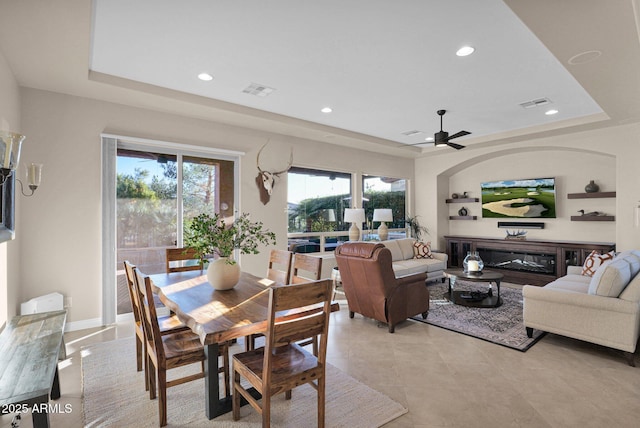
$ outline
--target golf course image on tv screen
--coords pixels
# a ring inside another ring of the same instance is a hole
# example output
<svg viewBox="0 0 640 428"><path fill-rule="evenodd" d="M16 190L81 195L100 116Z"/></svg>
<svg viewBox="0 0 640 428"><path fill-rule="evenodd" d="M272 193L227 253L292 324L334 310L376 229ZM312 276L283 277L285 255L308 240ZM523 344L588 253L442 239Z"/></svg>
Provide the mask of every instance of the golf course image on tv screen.
<svg viewBox="0 0 640 428"><path fill-rule="evenodd" d="M538 178L533 179L508 180L487 182L481 183L482 217L487 218L556 218L555 199L555 178Z"/></svg>

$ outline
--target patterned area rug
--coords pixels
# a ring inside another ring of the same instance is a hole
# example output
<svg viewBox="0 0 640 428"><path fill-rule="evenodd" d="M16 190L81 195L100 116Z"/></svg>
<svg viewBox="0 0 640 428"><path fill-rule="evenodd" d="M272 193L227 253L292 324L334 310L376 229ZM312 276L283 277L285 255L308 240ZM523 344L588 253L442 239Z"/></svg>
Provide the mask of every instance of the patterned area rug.
<svg viewBox="0 0 640 428"><path fill-rule="evenodd" d="M501 291L502 305L497 308L474 308L454 304L445 298L445 294L448 290L448 281L429 286L430 296L430 307L427 319L423 320L421 316L414 317L413 320L422 322L481 339L524 352L537 342L544 335L542 331L534 330L533 338L527 338L522 315L523 306L521 290L502 286ZM486 291L488 285L457 280L455 290ZM495 284L493 293L496 293Z"/></svg>
<svg viewBox="0 0 640 428"><path fill-rule="evenodd" d="M82 349L83 416L85 427L158 427L158 401L150 399L144 387L144 374L136 371L134 338L126 338L90 346ZM406 413L407 409L387 396L367 386L328 363L326 390L326 427L364 428L379 427ZM247 405L241 408L241 420L234 422L230 413L218 417L211 421L206 419L204 409L204 379L170 387L167 392L168 427L218 427L257 428L261 426L261 418L254 409ZM293 389L293 399L285 401L283 393L274 397L272 403L271 427L311 427L317 425L316 392L309 384ZM169 379L185 374L185 370L193 372L198 370L198 365L169 370Z"/></svg>

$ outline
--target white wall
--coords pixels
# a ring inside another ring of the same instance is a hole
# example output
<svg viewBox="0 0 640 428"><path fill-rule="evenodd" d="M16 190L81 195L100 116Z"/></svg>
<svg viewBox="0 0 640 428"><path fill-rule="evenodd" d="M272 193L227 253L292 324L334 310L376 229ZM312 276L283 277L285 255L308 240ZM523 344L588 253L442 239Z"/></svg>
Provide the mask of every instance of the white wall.
<svg viewBox="0 0 640 428"><path fill-rule="evenodd" d="M22 89L23 117L24 132L30 141L23 154L23 162L36 161L44 163L42 184L33 198L24 199L16 236L22 243L20 287L20 302L55 290L73 298L73 306L69 309L68 322L99 319L101 304L101 185L100 134L105 133L241 151L247 153L240 161L240 210L251 213L252 220L259 220L276 233L279 248L286 248L287 219L286 214L286 177L277 180L271 201L266 206L260 202L255 180L257 173L255 161L257 152L270 137L270 143L261 156L261 167L268 169L282 169L288 163L289 151L293 147L295 165L334 169L340 171L357 171L413 179L413 160L360 152L355 149L267 134L206 121L32 89ZM264 251L259 255L243 256L240 262L244 270L262 276L266 271L268 253Z"/></svg>
<svg viewBox="0 0 640 428"><path fill-rule="evenodd" d="M640 125L629 125L618 127L572 134L564 136L531 140L502 146L497 150L491 148L479 149L468 148L460 151L449 151L444 154L416 159L416 210L431 232L431 238L444 248L443 236L449 234L488 237L505 237L505 230L497 228L497 219L482 219L480 203L469 204L470 215L478 215L478 221L449 221L448 216L457 214L460 204L445 204L444 200L453 194L468 191L471 197L480 197L480 182L503 179L520 178L557 177L557 219L537 219L545 223L544 230L529 230L528 237L540 239L615 242L618 250L640 247L640 230L634 226L634 208L640 199L640 177L636 163L640 155ZM584 192L584 187L593 178L603 191L617 191L616 199L567 199L567 193ZM571 222L568 218L579 210L602 211L616 216L616 222Z"/></svg>
<svg viewBox="0 0 640 428"><path fill-rule="evenodd" d="M260 203L254 180L256 175L255 156L268 137L272 141L261 157L261 163L269 169L286 166L290 147L294 150L295 165L403 177L414 180L415 206L412 210L430 230L432 240L442 245L442 236L453 233L481 236L504 236L504 231L495 228L495 221L451 222L447 219L454 208L443 202L454 192L479 192L479 182L491 179L552 176L559 178L558 201L560 218L545 221L547 229L535 232L535 238L614 241L620 250L639 247L640 230L633 226L634 207L640 196L640 178L635 163L640 157L640 124L510 144L497 151L491 148L449 151L445 154L411 160L380 155L324 143L302 140L142 109L31 89L22 89L22 132L27 135L22 160L44 162L43 183L33 198L20 198L20 211L17 221L17 239L20 243L18 283L6 293L18 295L7 302L13 312L17 303L55 290L74 298L68 321L76 322L101 318L101 256L100 133L106 133L242 151L247 153L241 161L240 207L276 233L280 248L286 246L286 178L278 181L270 203L265 206ZM568 201L566 192L580 192L591 178L597 180L603 190L617 190L616 201ZM616 223L570 223L567 217L582 207L616 214ZM255 274L264 274L267 253L246 257L241 260L243 268ZM471 207L472 214L479 214L479 207Z"/></svg>
<svg viewBox="0 0 640 428"><path fill-rule="evenodd" d="M4 243L0 243L0 329L4 325L7 320L15 314L15 308L18 300L16 284L19 282L18 259L18 243L14 241L9 241ZM21 132L20 125L20 103L19 88L11 70L8 65L4 56L0 53L0 129L6 131Z"/></svg>

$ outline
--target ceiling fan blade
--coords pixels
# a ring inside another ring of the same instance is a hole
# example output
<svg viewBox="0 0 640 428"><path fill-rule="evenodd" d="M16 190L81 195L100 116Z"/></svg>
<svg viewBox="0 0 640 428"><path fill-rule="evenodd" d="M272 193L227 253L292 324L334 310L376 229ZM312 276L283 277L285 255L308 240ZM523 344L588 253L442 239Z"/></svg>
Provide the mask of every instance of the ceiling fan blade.
<svg viewBox="0 0 640 428"><path fill-rule="evenodd" d="M448 136L448 141L449 140L467 135L471 134L471 132L465 131L464 130L459 132L458 132L454 134L449 137Z"/></svg>
<svg viewBox="0 0 640 428"><path fill-rule="evenodd" d="M447 146L451 147L457 150L459 150L465 148L465 146L459 144L448 142L447 141Z"/></svg>

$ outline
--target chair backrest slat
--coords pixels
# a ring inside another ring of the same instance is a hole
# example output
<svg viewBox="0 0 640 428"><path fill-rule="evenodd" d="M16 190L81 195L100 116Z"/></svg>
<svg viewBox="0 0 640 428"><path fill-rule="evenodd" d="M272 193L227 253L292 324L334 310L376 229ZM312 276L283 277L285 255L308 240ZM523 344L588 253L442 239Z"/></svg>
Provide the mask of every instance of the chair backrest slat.
<svg viewBox="0 0 640 428"><path fill-rule="evenodd" d="M166 248L166 272L179 272L197 270L203 270L203 262L199 258L195 249L188 247L184 248ZM188 262L187 264L183 263L171 263L174 262Z"/></svg>
<svg viewBox="0 0 640 428"><path fill-rule="evenodd" d="M291 322L286 322L274 325L274 332L275 336L274 345L276 347L281 346L296 342L322 334L324 325L324 314L320 312L311 316Z"/></svg>

